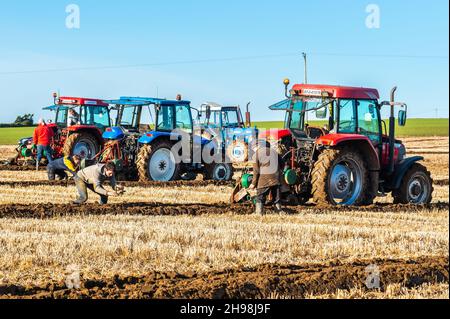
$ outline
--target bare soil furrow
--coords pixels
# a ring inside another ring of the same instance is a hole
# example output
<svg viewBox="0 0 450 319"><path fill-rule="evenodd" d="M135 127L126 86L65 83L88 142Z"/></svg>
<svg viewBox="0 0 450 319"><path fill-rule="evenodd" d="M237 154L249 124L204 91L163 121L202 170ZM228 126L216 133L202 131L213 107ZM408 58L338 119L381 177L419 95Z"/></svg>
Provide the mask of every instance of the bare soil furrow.
<svg viewBox="0 0 450 319"><path fill-rule="evenodd" d="M250 268L239 268L200 274L195 273L155 272L140 276L131 276L125 277L117 276L107 279L81 279L81 287L77 290L68 290L64 282L52 282L40 287L10 285L0 286L0 298L67 299L92 298L118 298L149 299L154 298L163 299L167 298L188 299L194 298L211 299L260 298L276 295L289 296L296 298L302 298L306 295L317 295L356 288L364 288L369 275L368 266L375 267L379 273L380 287L381 292L390 284L399 284L407 288L417 287L424 284L449 283L449 261L447 257L425 257L420 259L400 260L386 260L380 259L355 261L349 264L333 261L324 264L294 265L280 265L268 264Z"/></svg>
<svg viewBox="0 0 450 319"><path fill-rule="evenodd" d="M232 214L241 215L253 214L253 207L250 205L240 205L214 204L210 205L194 204L183 205L155 203L124 203L118 204L101 206L96 204L76 205L54 204L20 205L16 204L12 205L0 205L0 218L38 218L43 219L67 216L92 215L130 215L153 216L174 216L187 215L191 216ZM410 213L434 210L442 211L449 210L449 203L440 202L427 205L411 205L379 204L363 207L321 207L310 205L290 208L285 210L293 214L304 212L321 214L331 212L348 211L363 212L408 212Z"/></svg>

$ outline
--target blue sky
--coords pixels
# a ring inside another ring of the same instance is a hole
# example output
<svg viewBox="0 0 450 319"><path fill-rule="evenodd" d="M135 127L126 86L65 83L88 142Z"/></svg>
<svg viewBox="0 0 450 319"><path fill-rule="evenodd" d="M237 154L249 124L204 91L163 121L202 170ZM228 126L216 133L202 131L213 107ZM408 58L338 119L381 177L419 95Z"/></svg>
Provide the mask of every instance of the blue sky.
<svg viewBox="0 0 450 319"><path fill-rule="evenodd" d="M329 1L240 1L236 0L218 1L193 0L189 1L90 0L4 1L0 3L0 91L2 98L0 109L0 122L11 122L17 115L29 112L50 117L41 108L52 103L51 92L58 90L64 95L111 98L123 95L155 96L173 98L180 92L196 106L205 101L214 101L224 104L245 104L251 100L254 120L282 120L283 114L269 111L266 107L283 98L282 80L287 76L295 83L303 82L303 65L301 51L309 54L309 83L318 83L373 87L379 89L383 99L387 99L391 86L398 85L398 99L408 103L410 117L434 117L437 111L438 117L449 117L449 74L448 55L449 47L448 0L416 1L361 1L357 0ZM78 30L66 28L66 6L72 3L77 4L81 11L81 26ZM381 10L379 30L366 28L366 6L372 3L377 4ZM94 67L148 65L139 67L94 69ZM204 62L200 63L174 63L200 60ZM89 68L68 71L72 68ZM246 59L232 58L255 57Z"/></svg>

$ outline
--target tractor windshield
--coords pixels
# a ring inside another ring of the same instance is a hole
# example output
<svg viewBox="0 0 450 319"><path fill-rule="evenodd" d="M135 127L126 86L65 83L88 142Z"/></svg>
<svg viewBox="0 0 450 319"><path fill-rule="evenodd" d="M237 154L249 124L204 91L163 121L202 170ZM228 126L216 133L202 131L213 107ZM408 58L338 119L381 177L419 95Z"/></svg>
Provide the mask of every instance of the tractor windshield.
<svg viewBox="0 0 450 319"><path fill-rule="evenodd" d="M286 115L285 124L286 128L301 130L305 130L305 124L323 124L323 123L327 117L328 111L331 111L334 103L334 99L326 98L300 97L292 97L291 99L285 100L275 104L270 107L271 110L282 110L287 111Z"/></svg>
<svg viewBox="0 0 450 319"><path fill-rule="evenodd" d="M199 113L199 118L198 120L201 125L206 126L213 128L236 128L242 126L242 118L238 109L234 108L224 108L221 110L212 110L209 119L207 116L207 112L203 111Z"/></svg>
<svg viewBox="0 0 450 319"><path fill-rule="evenodd" d="M237 109L223 109L221 113L222 113L222 119L223 127L233 128L238 127L240 127L241 123L241 121Z"/></svg>
<svg viewBox="0 0 450 319"><path fill-rule="evenodd" d="M124 107L120 116L120 121L119 125L129 130L135 130L139 128L139 115L141 107L139 106L134 106L132 107Z"/></svg>

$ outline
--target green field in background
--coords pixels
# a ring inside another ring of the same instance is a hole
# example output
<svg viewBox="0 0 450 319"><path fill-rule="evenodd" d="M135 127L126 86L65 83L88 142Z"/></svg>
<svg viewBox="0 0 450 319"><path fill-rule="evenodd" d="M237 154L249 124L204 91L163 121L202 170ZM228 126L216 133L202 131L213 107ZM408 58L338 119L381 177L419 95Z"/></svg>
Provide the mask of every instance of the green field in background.
<svg viewBox="0 0 450 319"><path fill-rule="evenodd" d="M405 127L401 127L397 126L396 131L396 136L402 137L415 136L449 136L449 119L408 119L407 123ZM256 122L253 124L262 129L279 128L284 128L284 122ZM316 122L318 123L311 122L310 125L316 125L321 126L324 122ZM389 129L389 121L386 121L387 129Z"/></svg>
<svg viewBox="0 0 450 319"><path fill-rule="evenodd" d="M397 136L401 137L416 136L449 136L449 119L409 119L405 127L397 127ZM33 135L34 127L26 127L22 128L0 128L0 145L15 145L20 138L29 137ZM283 122L255 122L254 125L261 129L279 128L283 128ZM311 123L311 125L319 125L322 123Z"/></svg>
<svg viewBox="0 0 450 319"><path fill-rule="evenodd" d="M18 143L19 139L33 136L34 128L35 127L21 127L19 128L0 128L0 145L14 145Z"/></svg>

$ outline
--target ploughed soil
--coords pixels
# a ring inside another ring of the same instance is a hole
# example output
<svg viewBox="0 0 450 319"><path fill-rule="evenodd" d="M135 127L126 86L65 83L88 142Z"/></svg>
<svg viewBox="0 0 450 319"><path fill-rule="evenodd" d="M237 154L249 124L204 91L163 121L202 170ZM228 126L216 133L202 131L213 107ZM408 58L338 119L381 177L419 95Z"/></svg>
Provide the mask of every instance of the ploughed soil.
<svg viewBox="0 0 450 319"><path fill-rule="evenodd" d="M139 203L123 203L103 206L96 204L75 205L67 204L42 204L30 205L10 204L0 205L0 218L30 218L45 219L57 217L87 215L130 215L153 216L175 216L186 215L197 216L210 214L213 215L234 214L239 215L246 215L253 214L254 210L253 206L249 204L242 205L216 204L185 204ZM408 212L412 213L427 210L449 210L449 203L440 202L427 205L410 205L378 204L362 207L348 207L320 206L309 205L287 208L287 212L293 214L304 212L311 213L323 213L345 211L372 212Z"/></svg>
<svg viewBox="0 0 450 319"><path fill-rule="evenodd" d="M278 265L268 264L250 268L238 268L201 274L191 273L182 274L174 272L155 272L140 276L115 277L106 279L85 278L80 274L80 289L74 290L67 289L64 282L51 282L44 286L20 286L12 285L0 286L0 298L30 298L37 299L54 298L58 299L103 298L164 299L168 298L187 299L218 299L287 297L302 298L309 294L318 295L353 288L365 288L367 279L377 274L368 267L376 266L379 273L380 288L383 292L388 284L400 284L404 287L411 288L425 284L449 283L449 262L448 257L425 257L420 259L408 260L388 260L384 259L355 261L349 264L333 261L324 264L302 265Z"/></svg>
<svg viewBox="0 0 450 319"><path fill-rule="evenodd" d="M186 187L195 187L218 186L223 186L234 187L234 181L207 181L195 180L193 181L183 181L161 182L154 181L142 182L118 182L122 185L126 187L156 188ZM8 186L16 188L30 187L41 186L70 186L74 185L73 179L68 181L0 181L0 186Z"/></svg>
<svg viewBox="0 0 450 319"><path fill-rule="evenodd" d="M36 171L36 166L32 166L28 165L29 166L10 165L0 165L0 171ZM45 171L47 167L41 166L39 167L39 171Z"/></svg>
<svg viewBox="0 0 450 319"><path fill-rule="evenodd" d="M120 184L126 187L156 188L184 187L195 187L218 186L222 186L235 187L235 181L201 181L203 180L185 181L181 180L181 181L164 182L150 181L146 182L128 181L119 181ZM71 180L67 181L48 181L45 180L41 181L0 181L0 186L8 186L16 188L26 187L43 186L71 186L75 183ZM433 184L436 186L449 186L450 182L449 179L439 179L437 180L433 180Z"/></svg>

